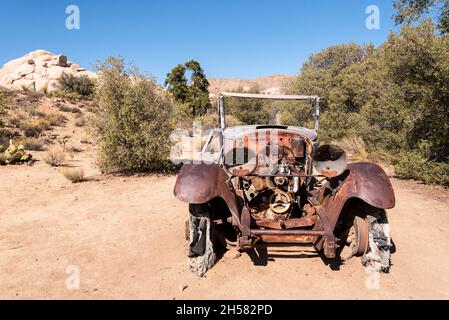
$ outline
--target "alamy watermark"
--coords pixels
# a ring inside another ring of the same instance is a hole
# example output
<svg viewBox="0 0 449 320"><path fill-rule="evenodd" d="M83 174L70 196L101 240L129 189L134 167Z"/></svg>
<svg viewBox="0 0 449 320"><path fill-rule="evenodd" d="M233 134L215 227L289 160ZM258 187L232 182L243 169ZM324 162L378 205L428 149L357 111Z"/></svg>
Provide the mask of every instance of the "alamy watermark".
<svg viewBox="0 0 449 320"><path fill-rule="evenodd" d="M174 130L170 136L172 144L170 155L170 159L174 165L185 164L209 164L216 163L223 150L223 163L227 166L235 167L243 164L254 165L263 161L277 161L280 154L280 148L278 144L278 131L253 133L248 137L244 136L234 141L222 138L221 133L215 132L211 129L204 130L200 122L194 121L193 126L192 135L188 130L178 129ZM256 146L267 146L269 152L263 148L253 155L247 147L248 139Z"/></svg>
<svg viewBox="0 0 449 320"><path fill-rule="evenodd" d="M68 7L67 5L65 12L68 16L66 19L66 23L65 24L67 29L70 30L79 30L80 28L80 10L78 6L74 5L69 5Z"/></svg>
<svg viewBox="0 0 449 320"><path fill-rule="evenodd" d="M376 5L370 5L366 8L365 12L368 16L365 21L365 25L368 30L380 30L380 10L378 6Z"/></svg>
<svg viewBox="0 0 449 320"><path fill-rule="evenodd" d="M365 285L368 290L380 290L381 288L381 274L378 272L374 272L367 270L366 271L367 275L368 275L366 279L365 280Z"/></svg>
<svg viewBox="0 0 449 320"><path fill-rule="evenodd" d="M67 289L72 290L78 290L80 287L80 271L78 266L74 265L68 265L65 271L67 275L68 273L69 275L66 279L65 284Z"/></svg>

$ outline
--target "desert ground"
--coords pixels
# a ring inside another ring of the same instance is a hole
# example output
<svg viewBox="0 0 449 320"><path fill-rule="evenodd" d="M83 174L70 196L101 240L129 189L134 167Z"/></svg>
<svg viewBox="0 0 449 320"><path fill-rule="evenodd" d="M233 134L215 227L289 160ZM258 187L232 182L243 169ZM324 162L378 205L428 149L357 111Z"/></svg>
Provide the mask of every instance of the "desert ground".
<svg viewBox="0 0 449 320"><path fill-rule="evenodd" d="M85 183L73 184L64 178L57 168L51 168L41 160L29 165L0 167L0 298L27 299L274 299L449 299L449 191L442 188L425 186L415 182L392 179L397 199L397 207L388 212L396 251L392 256L391 273L380 275L380 282L374 283L357 258L335 267L311 252L280 253L270 251L256 260L246 253L239 256L231 250L202 278L198 278L188 270L186 263L187 242L184 237L184 223L187 217L187 206L175 199L172 191L176 176L142 176L122 177L101 175L93 163L93 151L91 145L79 145L82 151L67 160L67 166L83 166L89 179ZM66 285L73 275L74 267L79 273L79 286ZM32 152L37 161L43 158L44 152ZM78 128L64 128L68 130L83 130Z"/></svg>

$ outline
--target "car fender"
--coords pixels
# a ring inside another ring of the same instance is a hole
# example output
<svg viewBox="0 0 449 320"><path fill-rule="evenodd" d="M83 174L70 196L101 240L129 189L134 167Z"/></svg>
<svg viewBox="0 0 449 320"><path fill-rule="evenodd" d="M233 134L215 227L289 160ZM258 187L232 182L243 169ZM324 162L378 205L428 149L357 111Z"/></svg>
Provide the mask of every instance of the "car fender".
<svg viewBox="0 0 449 320"><path fill-rule="evenodd" d="M238 208L236 196L230 189L227 183L229 176L221 167L215 164L184 164L181 168L178 174L174 189L174 194L176 198L183 202L191 204L202 204L207 203L213 199L219 197L225 201L236 223L240 226L240 212Z"/></svg>
<svg viewBox="0 0 449 320"><path fill-rule="evenodd" d="M327 185L327 190L333 190L333 193L328 195L324 200L321 206L323 210L327 215L333 230L337 222L345 203L352 198L357 198L362 200L371 206L382 209L392 209L395 205L395 197L392 185L385 171L379 166L372 163L361 162L349 164L346 171L338 177L330 179Z"/></svg>

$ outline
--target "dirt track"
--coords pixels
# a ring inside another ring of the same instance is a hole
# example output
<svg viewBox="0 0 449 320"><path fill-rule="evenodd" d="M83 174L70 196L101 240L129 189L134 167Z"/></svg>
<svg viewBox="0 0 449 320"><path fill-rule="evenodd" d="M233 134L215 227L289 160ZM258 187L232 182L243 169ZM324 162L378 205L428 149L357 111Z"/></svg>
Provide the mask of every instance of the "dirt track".
<svg viewBox="0 0 449 320"><path fill-rule="evenodd" d="M187 207L171 196L175 177L102 177L91 167L86 171L93 180L80 184L70 184L59 172L40 161L33 166L0 167L0 298L127 299L327 299L449 299L449 192L441 188L423 186L413 182L393 180L397 198L397 208L388 211L397 252L392 256L393 265L390 273L381 276L379 289L368 289L366 283L372 283L358 259L351 260L335 271L318 256L311 254L295 254L300 258L272 256L254 263L246 253L239 258L225 257L202 279L195 277L186 267L187 242L183 239ZM80 273L80 288L73 291L66 288L68 266L76 266ZM86 157L74 160L71 164L88 163Z"/></svg>

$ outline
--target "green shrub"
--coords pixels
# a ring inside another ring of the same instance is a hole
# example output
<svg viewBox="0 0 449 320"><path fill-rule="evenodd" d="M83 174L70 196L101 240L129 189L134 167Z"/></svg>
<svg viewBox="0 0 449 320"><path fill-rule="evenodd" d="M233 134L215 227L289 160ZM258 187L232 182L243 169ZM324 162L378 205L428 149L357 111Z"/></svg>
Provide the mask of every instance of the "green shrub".
<svg viewBox="0 0 449 320"><path fill-rule="evenodd" d="M350 161L368 161L368 153L365 142L360 136L349 136L337 141L333 141L332 144L336 144L345 150L347 154Z"/></svg>
<svg viewBox="0 0 449 320"><path fill-rule="evenodd" d="M422 156L418 151L411 151L405 152L403 151L396 157L395 166L396 175L401 178L408 179L412 179L422 181L427 184L440 184L449 187L449 163L442 163L429 161Z"/></svg>
<svg viewBox="0 0 449 320"><path fill-rule="evenodd" d="M215 113L209 113L203 116L199 117L195 120L200 122L203 129L204 130L216 128L220 128L220 125L217 112L213 112ZM242 124L237 118L232 115L226 115L226 125L229 127L237 126ZM192 122L190 122L188 128L192 128Z"/></svg>
<svg viewBox="0 0 449 320"><path fill-rule="evenodd" d="M92 120L93 137L97 140L99 147L99 165L103 172L115 172L132 173L148 171L155 172L166 172L174 168L169 160L170 148L169 136L173 129L172 119L173 105L171 98L159 88L153 79L140 75L136 69L127 69L122 58L111 58L98 65L99 77L95 100L97 111Z"/></svg>
<svg viewBox="0 0 449 320"><path fill-rule="evenodd" d="M447 184L447 165L449 158L449 114L447 106L449 99L449 37L440 35L435 32L435 26L428 20L420 24L404 26L398 33L391 33L387 40L379 47L350 44L333 46L311 56L301 69L301 73L290 87L290 93L299 94L318 94L321 98L320 104L321 110L319 140L328 142L334 140L341 141L358 135L364 141L369 160L387 161L397 156L396 167L400 176L421 180L427 183ZM308 109L300 108L293 108L282 113L282 119L292 120L301 125L312 126L306 121ZM414 152L403 152L398 155L398 150L409 150Z"/></svg>
<svg viewBox="0 0 449 320"><path fill-rule="evenodd" d="M74 93L79 95L84 98L89 98L93 96L95 88L95 84L93 80L91 80L88 76L82 75L84 76L76 76L69 74L63 73L58 80L58 84L61 91L68 93Z"/></svg>
<svg viewBox="0 0 449 320"><path fill-rule="evenodd" d="M74 92L68 92L61 90L55 90L57 91L53 91L47 95L50 96L48 97L63 99L65 100L66 99L73 102L78 101L89 99L91 99L91 96L85 97L84 97L78 93Z"/></svg>
<svg viewBox="0 0 449 320"><path fill-rule="evenodd" d="M268 124L270 121L270 110L277 109L273 106L274 102L268 102L264 100L258 99L227 98L225 98L226 109L226 113L236 118L240 123L249 125L260 124ZM231 90L232 92L243 93L252 93L257 94L261 92L257 86L246 90L242 88L238 88Z"/></svg>

